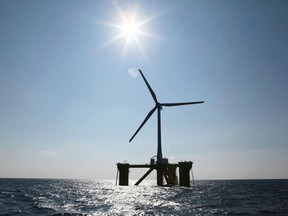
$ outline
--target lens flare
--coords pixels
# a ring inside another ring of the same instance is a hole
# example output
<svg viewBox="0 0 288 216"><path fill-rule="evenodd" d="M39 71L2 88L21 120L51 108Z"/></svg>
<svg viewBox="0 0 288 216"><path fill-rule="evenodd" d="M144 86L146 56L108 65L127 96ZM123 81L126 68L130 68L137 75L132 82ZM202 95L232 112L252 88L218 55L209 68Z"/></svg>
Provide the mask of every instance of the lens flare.
<svg viewBox="0 0 288 216"><path fill-rule="evenodd" d="M102 45L103 48L114 43L123 41L124 43L123 55L125 56L129 47L133 47L137 46L141 53L141 54L145 56L145 51L141 41L144 37L155 38L159 38L159 37L150 33L146 31L147 24L156 17L142 17L138 11L138 6L131 7L122 11L119 5L115 5L116 9L118 13L117 20L116 22L102 21L101 20L101 24L103 24L118 30L118 34L111 38Z"/></svg>
<svg viewBox="0 0 288 216"><path fill-rule="evenodd" d="M138 70L135 68L131 68L128 70L128 74L133 78L136 78L138 75Z"/></svg>

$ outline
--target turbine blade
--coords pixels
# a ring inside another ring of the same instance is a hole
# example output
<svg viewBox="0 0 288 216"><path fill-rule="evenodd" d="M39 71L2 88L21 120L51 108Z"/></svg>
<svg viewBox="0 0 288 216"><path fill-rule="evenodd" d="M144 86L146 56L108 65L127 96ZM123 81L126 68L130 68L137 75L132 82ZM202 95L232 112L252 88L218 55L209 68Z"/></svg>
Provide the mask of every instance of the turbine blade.
<svg viewBox="0 0 288 216"><path fill-rule="evenodd" d="M168 106L166 107L177 106L188 105L197 104L204 103L204 101L198 101L194 102L190 102L176 103L161 103L161 106Z"/></svg>
<svg viewBox="0 0 288 216"><path fill-rule="evenodd" d="M158 103L156 95L149 84L141 70L139 68L139 71L141 75L149 90L156 104L157 103Z"/></svg>
<svg viewBox="0 0 288 216"><path fill-rule="evenodd" d="M144 125L147 121L152 115L155 111L157 109L156 105L147 115L143 122L142 123L137 130L133 135L129 141L130 143L133 139Z"/></svg>

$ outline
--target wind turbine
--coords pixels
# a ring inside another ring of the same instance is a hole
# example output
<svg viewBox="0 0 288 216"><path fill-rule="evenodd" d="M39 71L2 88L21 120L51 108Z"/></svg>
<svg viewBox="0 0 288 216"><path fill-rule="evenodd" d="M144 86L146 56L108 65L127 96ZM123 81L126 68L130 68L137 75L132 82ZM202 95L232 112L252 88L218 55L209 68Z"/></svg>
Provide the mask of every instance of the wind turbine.
<svg viewBox="0 0 288 216"><path fill-rule="evenodd" d="M170 107L175 106L190 105L204 103L204 101L187 102L177 103L162 103L158 102L156 95L149 84L141 70L139 68L139 71L147 87L150 92L155 103L155 107L151 109L151 110L147 115L143 122L142 123L133 135L129 141L130 142L131 142L140 130L157 109L157 112L157 158L157 162L158 164L162 164L163 160L162 155L161 136L161 113L162 107Z"/></svg>

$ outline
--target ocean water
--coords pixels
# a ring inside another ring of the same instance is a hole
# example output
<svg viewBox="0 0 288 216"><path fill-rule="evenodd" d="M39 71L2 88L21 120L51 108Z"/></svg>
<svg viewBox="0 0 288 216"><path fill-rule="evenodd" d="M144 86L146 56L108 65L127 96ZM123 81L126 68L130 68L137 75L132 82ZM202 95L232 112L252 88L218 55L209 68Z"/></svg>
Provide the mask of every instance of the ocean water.
<svg viewBox="0 0 288 216"><path fill-rule="evenodd" d="M190 188L180 187L161 187L155 186L155 181L144 181L142 185L136 186L115 186L115 180L107 181L79 180L43 179L0 179L0 215L98 215L288 215L288 180L215 180L196 181ZM134 183L130 180L130 184Z"/></svg>

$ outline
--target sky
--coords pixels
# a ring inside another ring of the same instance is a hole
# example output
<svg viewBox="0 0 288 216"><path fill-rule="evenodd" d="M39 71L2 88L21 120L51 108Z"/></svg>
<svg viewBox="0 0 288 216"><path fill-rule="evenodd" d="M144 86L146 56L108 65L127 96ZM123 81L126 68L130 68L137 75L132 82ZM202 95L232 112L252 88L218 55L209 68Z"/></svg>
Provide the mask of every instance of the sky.
<svg viewBox="0 0 288 216"><path fill-rule="evenodd" d="M157 96L160 102L206 101L202 104L179 107L170 107L162 109L162 154L172 163L183 161L194 161L193 171L195 179L239 179L288 178L288 113L288 2L279 0L232 1L190 0L169 1L161 0L125 1L100 1L95 0L77 1L0 0L0 177L45 178L115 179L117 170L116 163L146 164L157 153L156 114L152 116L130 144L129 140L155 104L137 69L141 69ZM139 178L146 170L130 170L131 178Z"/></svg>

